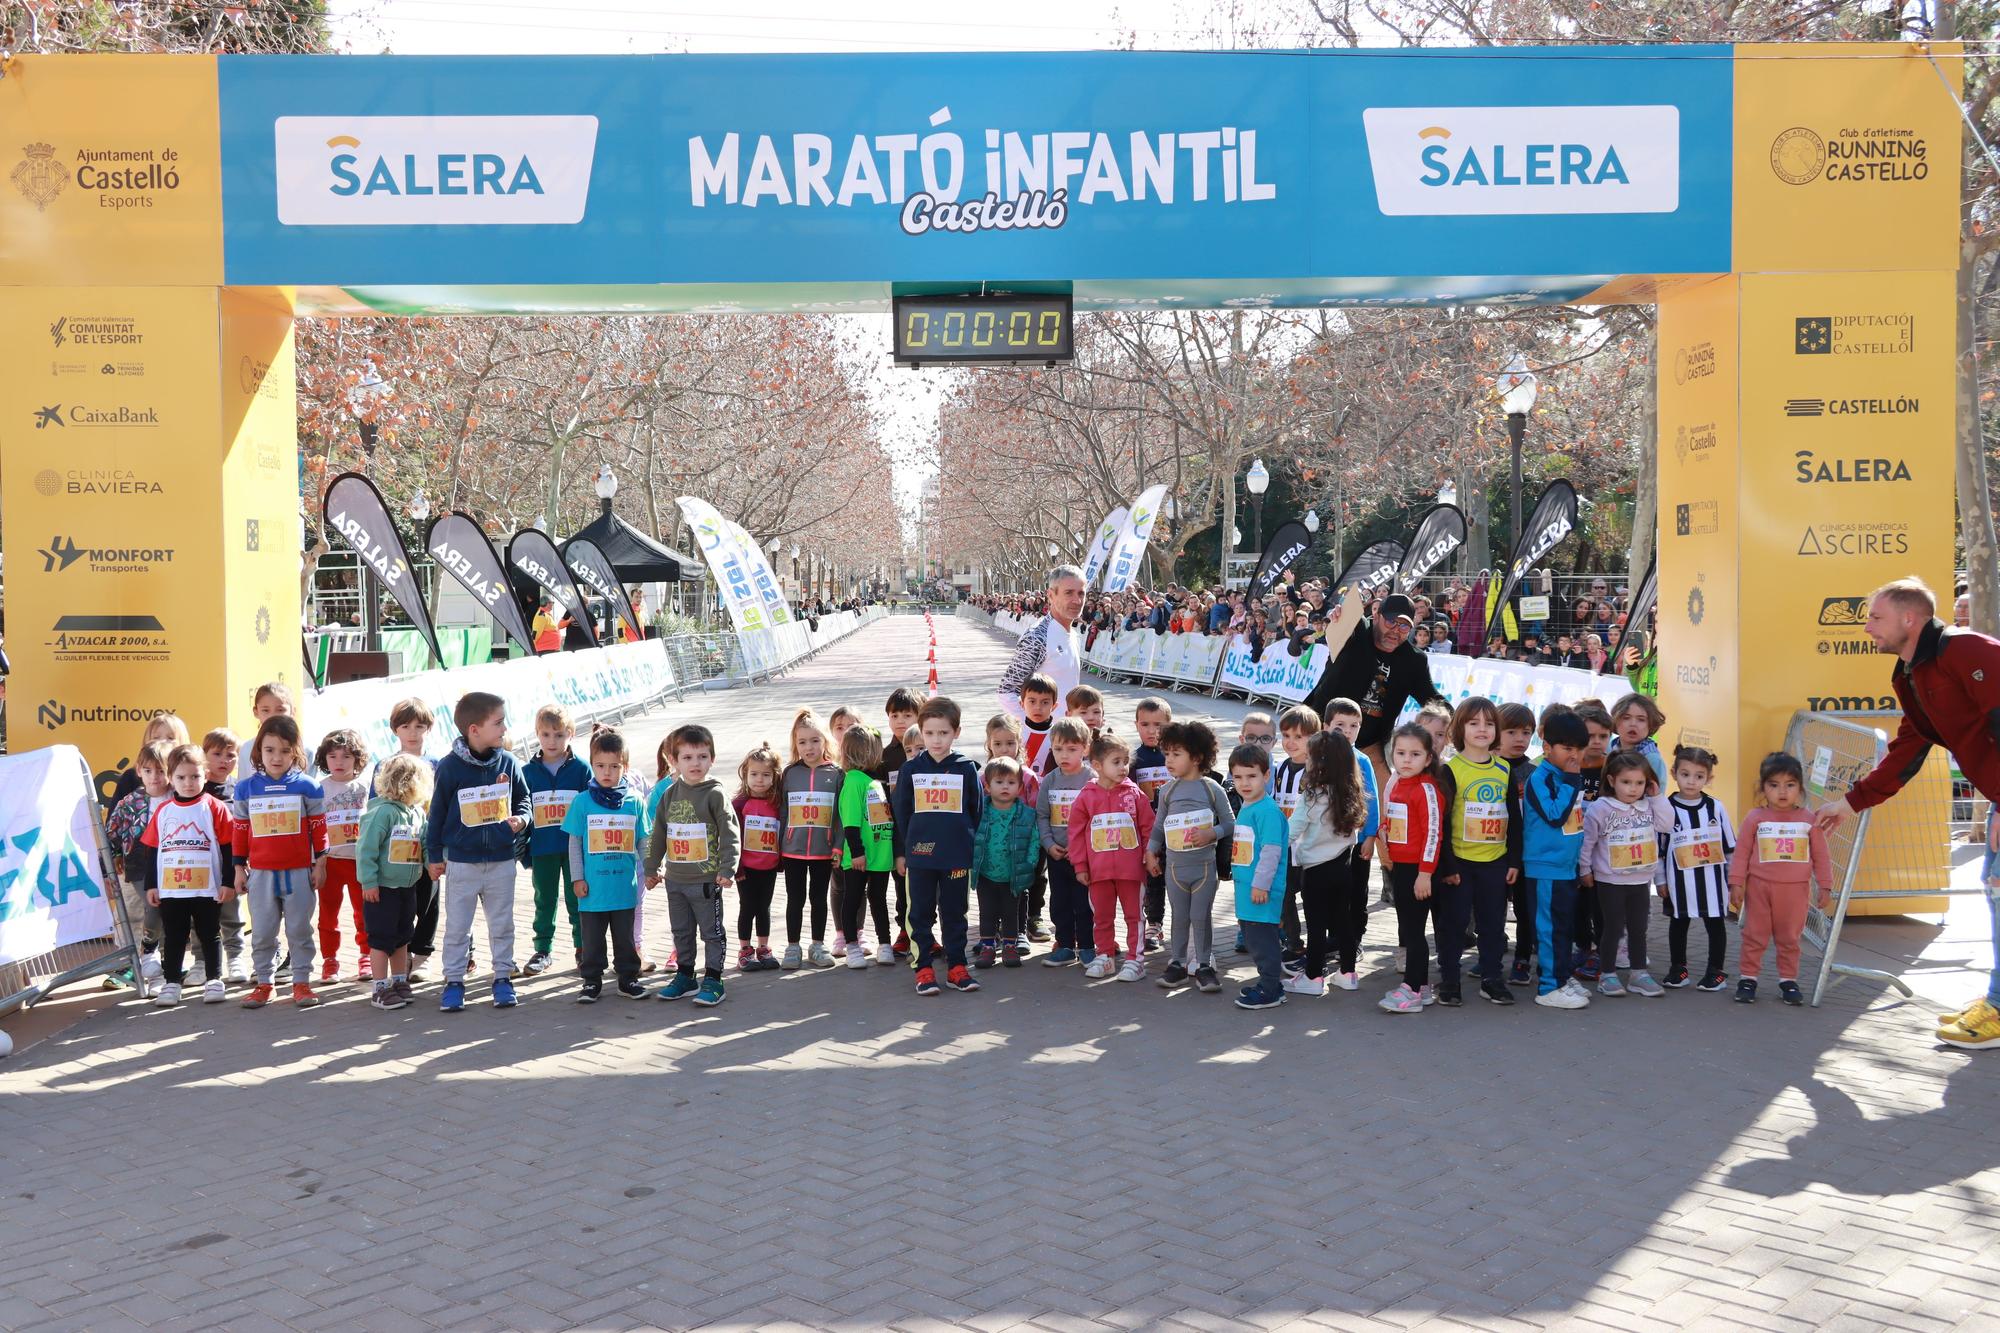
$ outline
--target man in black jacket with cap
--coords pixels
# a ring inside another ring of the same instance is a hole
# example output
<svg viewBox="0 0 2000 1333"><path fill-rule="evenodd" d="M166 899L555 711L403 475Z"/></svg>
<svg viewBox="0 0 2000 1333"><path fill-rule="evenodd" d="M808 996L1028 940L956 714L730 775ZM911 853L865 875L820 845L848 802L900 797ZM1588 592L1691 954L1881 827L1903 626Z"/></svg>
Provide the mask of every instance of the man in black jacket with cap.
<svg viewBox="0 0 2000 1333"><path fill-rule="evenodd" d="M1444 699L1432 681L1427 658L1408 642L1414 626L1414 605L1408 596L1394 592L1382 599L1375 618L1361 620L1304 703L1325 717L1328 703L1337 696L1353 699L1361 706L1362 722L1356 746L1372 759L1378 779L1378 790L1387 790L1380 782L1386 775L1385 743L1406 702L1413 697L1421 703Z"/></svg>

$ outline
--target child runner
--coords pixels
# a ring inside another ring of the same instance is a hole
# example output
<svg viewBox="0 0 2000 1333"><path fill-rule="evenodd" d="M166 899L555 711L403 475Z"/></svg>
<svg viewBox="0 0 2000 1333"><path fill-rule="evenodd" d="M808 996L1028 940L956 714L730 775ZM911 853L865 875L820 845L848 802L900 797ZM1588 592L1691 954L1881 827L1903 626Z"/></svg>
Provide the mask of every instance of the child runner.
<svg viewBox="0 0 2000 1333"><path fill-rule="evenodd" d="M534 723L540 751L522 767L522 775L530 795L531 816L534 827L529 846L534 905L532 951L524 970L529 975L540 975L551 967L557 903L560 897L568 922L573 954L581 949L582 938L578 903L573 888L569 839L563 826L571 804L591 781L591 768L574 754L574 725L566 709L550 703L538 708Z"/></svg>
<svg viewBox="0 0 2000 1333"><path fill-rule="evenodd" d="M999 940L998 959L1008 968L1022 966L1020 922L1025 896L1039 852L1039 835L1035 812L1022 796L1022 766L1011 755L990 756L983 770L985 805L974 839L974 868L980 916L981 941L973 966L990 969L997 955L993 941ZM1014 721L1004 714L994 720Z"/></svg>
<svg viewBox="0 0 2000 1333"><path fill-rule="evenodd" d="M457 1012L463 1009L475 909L484 912L491 954L493 1006L511 1008L518 1002L511 979L514 927L515 837L526 825L531 806L528 791L515 756L506 747L505 701L499 695L475 691L461 697L454 708L454 722L461 735L435 771L435 793L429 812L426 837L431 879L443 881L445 937L445 985L440 997L440 1011Z"/></svg>
<svg viewBox="0 0 2000 1333"><path fill-rule="evenodd" d="M775 792L781 760L767 742L760 742L743 757L738 770L738 788L732 804L738 823L740 852L736 876L738 908L739 972L774 970L781 966L770 950L771 906L780 860L778 848L782 817Z"/></svg>
<svg viewBox="0 0 2000 1333"><path fill-rule="evenodd" d="M911 753L903 742L904 735L915 728L922 698L909 687L897 687L887 698L884 709L887 728L883 747L882 776L885 790L894 795L901 767ZM904 875L892 868L891 875L894 897L894 914L898 929L894 943L878 942L877 963L886 965L908 956L907 919L907 893ZM889 951L889 957L882 956L885 949Z"/></svg>
<svg viewBox="0 0 2000 1333"><path fill-rule="evenodd" d="M1990 974L1987 994L1962 1009L1938 1015L1937 1041L1958 1049L1977 1050L2000 1044L2000 964ZM1994 937L1996 950L2000 950L2000 804L1990 804L1984 834L1985 852L1980 878L1995 918Z"/></svg>
<svg viewBox="0 0 2000 1333"><path fill-rule="evenodd" d="M1102 693L1088 684L1079 684L1068 691L1065 697L1065 716L1079 718L1089 729L1094 737L1106 728L1105 708Z"/></svg>
<svg viewBox="0 0 2000 1333"><path fill-rule="evenodd" d="M844 858L839 846L841 839L836 823L835 848L829 882L830 918L834 932L831 953L837 963L844 959L850 942L842 925L845 919L843 908L845 883ZM828 757L844 771L845 766L841 759L844 738L850 730L862 722L858 710L843 704L835 707L828 717L827 728L829 738ZM881 780L885 774L878 772L872 775Z"/></svg>
<svg viewBox="0 0 2000 1333"><path fill-rule="evenodd" d="M375 774L376 795L364 815L357 844L357 876L362 886L363 914L368 927L374 985L371 1003L378 1010L402 1009L412 1001L408 946L415 924L419 902L418 884L423 875L424 818L433 786L433 768L420 757L400 753L382 762Z"/></svg>
<svg viewBox="0 0 2000 1333"><path fill-rule="evenodd" d="M1524 870L1525 830L1522 797L1535 765L1526 755L1538 725L1533 711L1519 702L1499 705L1499 741L1497 753L1509 766L1509 782L1507 794L1507 865L1514 873L1510 896L1515 918L1515 943L1514 960L1507 978L1509 985L1526 987L1534 982L1531 961L1537 955L1535 924L1537 910L1533 888Z"/></svg>
<svg viewBox="0 0 2000 1333"><path fill-rule="evenodd" d="M1610 711L1613 733L1607 743L1607 755L1625 752L1637 752L1646 758L1660 786L1664 788L1668 782L1667 767L1659 746L1652 738L1664 726L1665 715L1651 696L1633 691L1619 698Z"/></svg>
<svg viewBox="0 0 2000 1333"><path fill-rule="evenodd" d="M1603 790L1603 773L1612 733L1611 716L1600 701L1584 698L1572 707L1587 728L1589 739L1579 772L1582 795L1586 804L1597 799ZM1601 903L1596 892L1580 888L1577 893L1572 935L1576 957L1573 974L1584 982L1596 982L1601 976L1599 942L1605 934ZM1588 862L1583 862L1579 871L1588 871Z"/></svg>
<svg viewBox="0 0 2000 1333"><path fill-rule="evenodd" d="M1651 900L1656 882L1661 878L1658 835L1673 832L1674 818L1662 796L1647 794L1655 783L1652 767L1643 754L1629 750L1608 756L1604 771L1605 793L1588 805L1585 813L1580 882L1585 888L1595 887L1604 923L1600 957L1608 956L1615 965L1617 945L1625 943L1631 971L1629 991L1645 997L1659 997L1664 991L1647 970L1646 942ZM1603 966L1598 993L1615 998L1629 993L1614 966Z"/></svg>
<svg viewBox="0 0 2000 1333"><path fill-rule="evenodd" d="M105 821L106 834L116 865L126 921L134 937L129 942L138 948L140 960L136 976L127 978L146 999L157 997L164 971L157 951L161 933L160 911L150 899L145 880L143 859L134 855L136 844L151 822L152 813L173 796L168 773L168 756L176 747L155 739L142 746L130 769L139 779L136 788L114 804Z"/></svg>
<svg viewBox="0 0 2000 1333"><path fill-rule="evenodd" d="M161 914L164 981L153 1003L164 1008L179 1004L184 980L183 959L191 933L204 958L203 1003L221 1003L226 1000L218 938L220 901L236 893L230 882L235 838L233 813L217 798L203 791L201 755L185 742L171 749L165 760L172 794L153 811L137 845L147 899Z"/></svg>
<svg viewBox="0 0 2000 1333"><path fill-rule="evenodd" d="M1579 775L1590 733L1580 717L1569 708L1556 703L1545 710L1542 719L1543 761L1532 770L1523 793L1523 878L1529 882L1535 903L1535 930L1539 967L1536 1003L1546 1008L1577 1009L1587 1007L1591 999L1581 980L1574 976L1570 935L1582 847L1584 799Z"/></svg>
<svg viewBox="0 0 2000 1333"><path fill-rule="evenodd" d="M907 759L901 771L893 805L902 852L898 857L909 883L912 948L916 965L916 993L932 997L940 992L933 964L937 949L933 925L942 920L948 985L956 991L976 991L980 986L966 966L965 916L975 840L982 809L978 766L955 749L962 714L954 701L942 695L927 699L919 710L919 731L923 750Z"/></svg>
<svg viewBox="0 0 2000 1333"><path fill-rule="evenodd" d="M781 775L780 854L787 893L786 922L788 944L781 966L794 970L804 963L819 969L836 965L825 947L829 882L833 864L834 807L842 775L831 761L829 738L816 713L808 706L797 711L789 735L790 761ZM801 955L800 938L808 897L812 908L812 943L809 953Z"/></svg>
<svg viewBox="0 0 2000 1333"><path fill-rule="evenodd" d="M1230 756L1230 777L1243 803L1233 822L1231 863L1236 912L1258 971L1258 980L1241 991L1235 1002L1239 1008L1258 1010L1284 1004L1279 918L1283 901L1289 842L1287 826L1275 802L1268 798L1269 752L1261 746L1239 744Z"/></svg>
<svg viewBox="0 0 2000 1333"><path fill-rule="evenodd" d="M837 803L837 833L840 850L839 878L844 882L840 902L839 936L845 939L845 961L850 969L867 969L870 960L860 931L864 911L872 911L878 944L887 950L890 939L887 888L896 853L895 825L888 795L877 775L884 759L880 741L871 729L857 724L848 729L840 742L842 774Z"/></svg>
<svg viewBox="0 0 2000 1333"><path fill-rule="evenodd" d="M257 758L257 771L236 782L233 814L236 890L249 895L256 983L241 1002L244 1008L261 1008L273 999L273 975L280 925L284 927L292 976L291 1001L300 1008L321 1003L310 987L313 943L315 862L325 847L321 789L300 768L304 757L297 723L285 714L273 714L264 720L251 747Z"/></svg>
<svg viewBox="0 0 2000 1333"><path fill-rule="evenodd" d="M1456 951L1446 953L1446 934L1438 914L1437 881L1448 856L1447 811L1438 777L1439 767L1430 729L1417 720L1397 727L1389 739L1391 783L1383 799L1380 841L1398 919L1399 941L1405 952L1404 979L1379 1002L1380 1009L1397 1014L1415 1014L1436 1001L1428 979L1429 957L1425 931L1427 922L1437 921L1441 974L1449 962L1456 979Z"/></svg>
<svg viewBox="0 0 2000 1333"><path fill-rule="evenodd" d="M667 738L674 757L675 778L653 805L657 813L647 845L646 868L649 884L658 882L663 862L670 921L675 940L676 974L655 996L669 1002L692 993L696 1004L707 1007L722 1003L725 993L722 977L727 944L722 915L722 890L732 884L737 855L735 817L718 781L710 777L716 743L707 727L690 724L678 728ZM600 785L591 791L601 805L603 776L593 749L593 771ZM693 976L698 948L703 951L704 971L698 984Z"/></svg>
<svg viewBox="0 0 2000 1333"><path fill-rule="evenodd" d="M1233 846L1234 812L1221 785L1206 773L1216 759L1217 743L1213 730L1200 722L1170 723L1161 729L1160 742L1170 780L1160 793L1157 816L1148 844L1150 869L1162 874L1171 922L1169 961L1158 985L1171 989L1193 977L1200 992L1215 993L1222 987L1214 965L1212 909L1218 886L1217 845Z"/></svg>
<svg viewBox="0 0 2000 1333"><path fill-rule="evenodd" d="M1040 910L1046 895L1046 861L1042 853L1038 824L1032 853L1029 882L1015 919L1021 928L1015 942L1019 957L1026 958L1033 940L1030 933L1033 922L1028 913ZM1003 757L1021 761L1022 725L1012 716L1003 712L989 718L986 728L986 752L989 759ZM1022 764L1018 784L1018 800L1033 824L1035 819L1040 786L1039 777ZM1040 940L1047 941L1047 932L1039 932Z"/></svg>
<svg viewBox="0 0 2000 1333"><path fill-rule="evenodd" d="M1329 978L1331 986L1348 991L1358 990L1359 953L1367 928L1373 850L1380 830L1381 809L1374 764L1357 750L1367 812L1361 834L1348 854L1349 865L1346 875L1336 882L1335 926L1334 935L1338 969ZM1357 743L1363 716L1358 701L1338 696L1327 703L1326 728L1345 737L1352 747Z"/></svg>
<svg viewBox="0 0 2000 1333"><path fill-rule="evenodd" d="M135 756L151 744L159 743L165 746L164 754L181 745L190 743L190 734L185 722L176 714L165 710L158 710L149 717L142 731L140 746L133 752ZM114 808L142 786L136 760L121 772L110 799L109 808Z"/></svg>
<svg viewBox="0 0 2000 1333"><path fill-rule="evenodd" d="M1274 766L1270 792L1282 815L1288 822L1299 807L1307 764L1307 749L1310 739L1322 731L1323 723L1317 711L1303 704L1285 709L1278 720L1279 747L1285 757ZM1299 916L1298 897L1300 882L1296 862L1291 862L1286 881L1286 898L1281 919L1284 935L1284 961L1289 975L1304 958L1304 939Z"/></svg>
<svg viewBox="0 0 2000 1333"><path fill-rule="evenodd" d="M216 797L233 810L236 775L241 749L240 741L234 732L225 727L207 732L202 741L204 778L203 791ZM231 985L248 984L250 976L245 947L244 902L242 895L231 892L220 905L220 933L227 980Z"/></svg>
<svg viewBox="0 0 2000 1333"><path fill-rule="evenodd" d="M1130 751L1123 741L1107 732L1096 736L1090 752L1097 779L1079 794L1070 815L1079 836L1068 843L1077 879L1088 890L1094 925L1095 958L1085 974L1097 980L1115 975L1120 982L1137 982L1144 974L1141 894L1145 871L1143 850L1154 824L1153 807L1129 776ZM1126 947L1120 960L1115 916L1122 912L1127 926Z"/></svg>
<svg viewBox="0 0 2000 1333"><path fill-rule="evenodd" d="M1087 966L1095 959L1093 914L1086 891L1080 887L1069 852L1072 809L1081 792L1095 777L1085 762L1091 740L1088 726L1080 718L1064 717L1051 726L1049 747L1054 755L1054 766L1042 776L1037 801L1039 835L1048 866L1050 915L1055 948L1041 960L1046 967L1060 967L1080 962Z"/></svg>
<svg viewBox="0 0 2000 1333"><path fill-rule="evenodd" d="M413 986L427 980L426 969L434 951L441 910L440 887L430 876L427 862L413 888L416 917L411 936L409 981ZM434 781L438 760L424 753L429 735L434 726L434 715L423 699L411 696L392 706L389 717L390 727L397 740L399 752L425 763L432 771Z"/></svg>
<svg viewBox="0 0 2000 1333"><path fill-rule="evenodd" d="M356 847L371 780L361 775L370 762L366 743L358 732L344 728L325 735L314 758L314 769L327 775L321 785L326 833L326 853L317 867L318 929L322 984L337 980L340 942L340 913L344 899L351 910L359 956L355 981L370 981L373 973L360 881L357 876Z"/></svg>
<svg viewBox="0 0 2000 1333"><path fill-rule="evenodd" d="M595 730L589 741L590 780L569 805L560 826L567 843L566 854L580 918L578 964L581 983L577 1002L590 1003L599 999L607 960L606 935L610 937L610 957L619 994L629 999L645 999L648 990L639 981L640 965L634 912L640 896L640 849L655 845L646 803L627 784L628 753L623 737L615 728ZM669 898L677 939L677 955L688 972L677 973L676 981L691 973L694 950L691 929L683 935L676 898ZM718 892L709 915L714 923L709 962L718 972L723 953ZM677 809L671 790L662 809Z"/></svg>
<svg viewBox="0 0 2000 1333"><path fill-rule="evenodd" d="M1803 768L1796 756L1777 751L1766 756L1759 768L1760 805L1746 814L1730 864L1731 907L1741 909L1742 935L1739 950L1739 979L1734 999L1740 1003L1754 1003L1766 945L1775 942L1781 1000L1790 1006L1804 1003L1798 980L1801 935L1807 918L1808 893L1817 885L1817 904L1823 913L1831 907L1831 860L1824 834L1803 805Z"/></svg>
<svg viewBox="0 0 2000 1333"><path fill-rule="evenodd" d="M1159 793L1169 778L1159 740L1162 729L1172 721L1171 707L1164 699L1149 695L1136 705L1134 715L1138 744L1133 753L1132 778L1157 814ZM1148 868L1144 885L1143 906L1146 930L1145 947L1148 953L1161 949L1161 933L1165 918L1165 879Z"/></svg>
<svg viewBox="0 0 2000 1333"><path fill-rule="evenodd" d="M1499 709L1490 699L1475 695L1460 702L1452 718L1451 737L1455 752L1443 769L1443 789L1448 802L1452 873L1442 877L1447 888L1445 913L1452 942L1463 941L1467 915L1477 916L1480 992L1495 1005L1516 1003L1504 979L1505 917L1510 890L1519 872L1507 864L1509 771L1507 763L1493 754L1499 731ZM1441 930L1438 938L1441 978L1437 1000L1448 1006L1458 1004L1459 989L1454 972L1457 952Z"/></svg>
<svg viewBox="0 0 2000 1333"><path fill-rule="evenodd" d="M1287 992L1315 996L1324 995L1329 933L1338 929L1345 902L1345 880L1351 872L1350 851L1360 837L1373 835L1367 826L1368 806L1355 750L1342 733L1323 730L1310 738L1300 804L1288 821L1292 861L1290 873L1302 881L1295 895L1304 916L1306 948L1300 974L1286 977L1282 985Z"/></svg>
<svg viewBox="0 0 2000 1333"><path fill-rule="evenodd" d="M1675 820L1666 850L1669 881L1660 888L1665 911L1669 918L1670 965L1663 984L1670 989L1694 985L1706 992L1718 992L1728 983L1723 964L1726 947L1725 919L1729 908L1728 862L1735 849L1735 833L1725 804L1707 791L1716 763L1715 755L1700 747L1676 746L1671 771L1676 789L1667 802ZM1700 919L1707 937L1707 959L1697 984L1688 967L1688 940L1690 923Z"/></svg>
<svg viewBox="0 0 2000 1333"><path fill-rule="evenodd" d="M253 717L260 727L263 722L274 716L293 716L295 712L292 691L283 682L271 681L258 686L253 695ZM236 776L240 779L251 775L259 769L259 759L252 746L252 751L242 754Z"/></svg>

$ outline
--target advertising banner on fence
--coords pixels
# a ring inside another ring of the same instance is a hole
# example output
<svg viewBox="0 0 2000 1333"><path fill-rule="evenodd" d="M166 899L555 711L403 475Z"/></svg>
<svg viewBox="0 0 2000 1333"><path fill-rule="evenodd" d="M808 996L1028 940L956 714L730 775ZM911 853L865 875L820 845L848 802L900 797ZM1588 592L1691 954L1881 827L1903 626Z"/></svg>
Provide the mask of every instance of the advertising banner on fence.
<svg viewBox="0 0 2000 1333"><path fill-rule="evenodd" d="M1463 512L1454 504L1440 503L1425 513L1413 529L1395 582L1399 590L1408 591L1462 545L1467 534L1467 523Z"/></svg>
<svg viewBox="0 0 2000 1333"><path fill-rule="evenodd" d="M497 625L525 651L533 653L533 640L499 554L473 517L455 509L435 520L428 531L427 548L434 562L478 599Z"/></svg>
<svg viewBox="0 0 2000 1333"><path fill-rule="evenodd" d="M1253 658L1248 639L1239 635L1231 638L1224 657L1218 683L1228 689L1295 702L1305 699L1325 671L1326 653L1316 644L1296 658L1277 644L1268 645L1260 658Z"/></svg>
<svg viewBox="0 0 2000 1333"><path fill-rule="evenodd" d="M420 582L415 578L405 546L381 496L369 479L357 473L346 473L334 478L323 497L323 525L326 532L348 544L389 591L431 647L434 662L444 662Z"/></svg>
<svg viewBox="0 0 2000 1333"><path fill-rule="evenodd" d="M112 921L93 824L96 795L80 751L70 745L55 745L0 759L0 966L39 955L61 946L111 935Z"/></svg>
<svg viewBox="0 0 2000 1333"><path fill-rule="evenodd" d="M1113 548L1104 576L1104 591L1112 595L1128 589L1136 577L1147 546L1159 516L1167 488L1163 483L1146 489L1132 505Z"/></svg>
<svg viewBox="0 0 2000 1333"><path fill-rule="evenodd" d="M1111 511L1099 525L1087 555L1083 571L1086 591L1092 586L1106 565L1111 551L1126 521L1129 512L1126 506L1118 506Z"/></svg>
<svg viewBox="0 0 2000 1333"><path fill-rule="evenodd" d="M563 615L580 625L593 648L599 644L597 630L588 614L584 597L552 540L540 529L528 528L516 533L507 546L508 563L526 575L552 599Z"/></svg>

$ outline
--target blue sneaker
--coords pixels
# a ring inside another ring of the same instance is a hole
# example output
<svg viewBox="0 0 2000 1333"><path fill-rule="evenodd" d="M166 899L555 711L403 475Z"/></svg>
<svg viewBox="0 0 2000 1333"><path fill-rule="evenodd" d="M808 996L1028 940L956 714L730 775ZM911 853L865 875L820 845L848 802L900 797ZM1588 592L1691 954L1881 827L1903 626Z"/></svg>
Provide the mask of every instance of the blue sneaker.
<svg viewBox="0 0 2000 1333"><path fill-rule="evenodd" d="M725 987L722 978L705 976L701 980L697 993L692 1000L695 1005L706 1007L712 1007L721 1003L725 997Z"/></svg>
<svg viewBox="0 0 2000 1333"><path fill-rule="evenodd" d="M497 977L492 984L492 1003L495 1008L511 1008L517 1005L518 1001L513 983L507 977Z"/></svg>
<svg viewBox="0 0 2000 1333"><path fill-rule="evenodd" d="M465 989L462 982L448 982L441 993L439 1007L443 1012L457 1012L462 1010L464 1006Z"/></svg>
<svg viewBox="0 0 2000 1333"><path fill-rule="evenodd" d="M681 972L677 971L673 978L655 993L655 999L666 1001L677 1000L696 993L698 986L694 976L691 972Z"/></svg>
<svg viewBox="0 0 2000 1333"><path fill-rule="evenodd" d="M1248 1010L1259 1010L1277 1007L1285 1002L1286 997L1282 991L1274 995L1257 986L1245 990L1235 1001L1236 1006Z"/></svg>
<svg viewBox="0 0 2000 1333"><path fill-rule="evenodd" d="M1239 954L1247 952L1247 944L1246 944L1243 931L1240 928L1236 933L1234 951Z"/></svg>
<svg viewBox="0 0 2000 1333"><path fill-rule="evenodd" d="M1097 955L1093 947L1080 947L1077 951L1077 958L1080 963L1087 966L1093 962Z"/></svg>
<svg viewBox="0 0 2000 1333"><path fill-rule="evenodd" d="M1077 954L1075 950L1070 948L1057 948L1044 956L1041 961L1043 966L1054 968L1074 965L1077 961Z"/></svg>

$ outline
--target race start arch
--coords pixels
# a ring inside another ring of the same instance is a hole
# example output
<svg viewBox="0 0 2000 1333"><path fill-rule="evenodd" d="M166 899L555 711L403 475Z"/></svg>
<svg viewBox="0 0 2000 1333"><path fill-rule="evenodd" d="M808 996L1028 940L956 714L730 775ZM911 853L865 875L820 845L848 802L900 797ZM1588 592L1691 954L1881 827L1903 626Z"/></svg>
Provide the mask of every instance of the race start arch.
<svg viewBox="0 0 2000 1333"><path fill-rule="evenodd" d="M886 310L893 294L1067 293L1077 309L1656 302L1659 307L1661 693L1674 730L1746 761L1777 744L1793 709L1884 699L1884 664L1867 654L1852 602L1889 577L1913 572L1948 587L1953 563L1954 282L1960 181L1957 48L1848 44L1282 52L452 58L55 56L9 60L0 85L0 479L15 746L71 741L102 765L128 755L134 721L157 709L242 722L255 682L301 676L293 314Z"/></svg>

